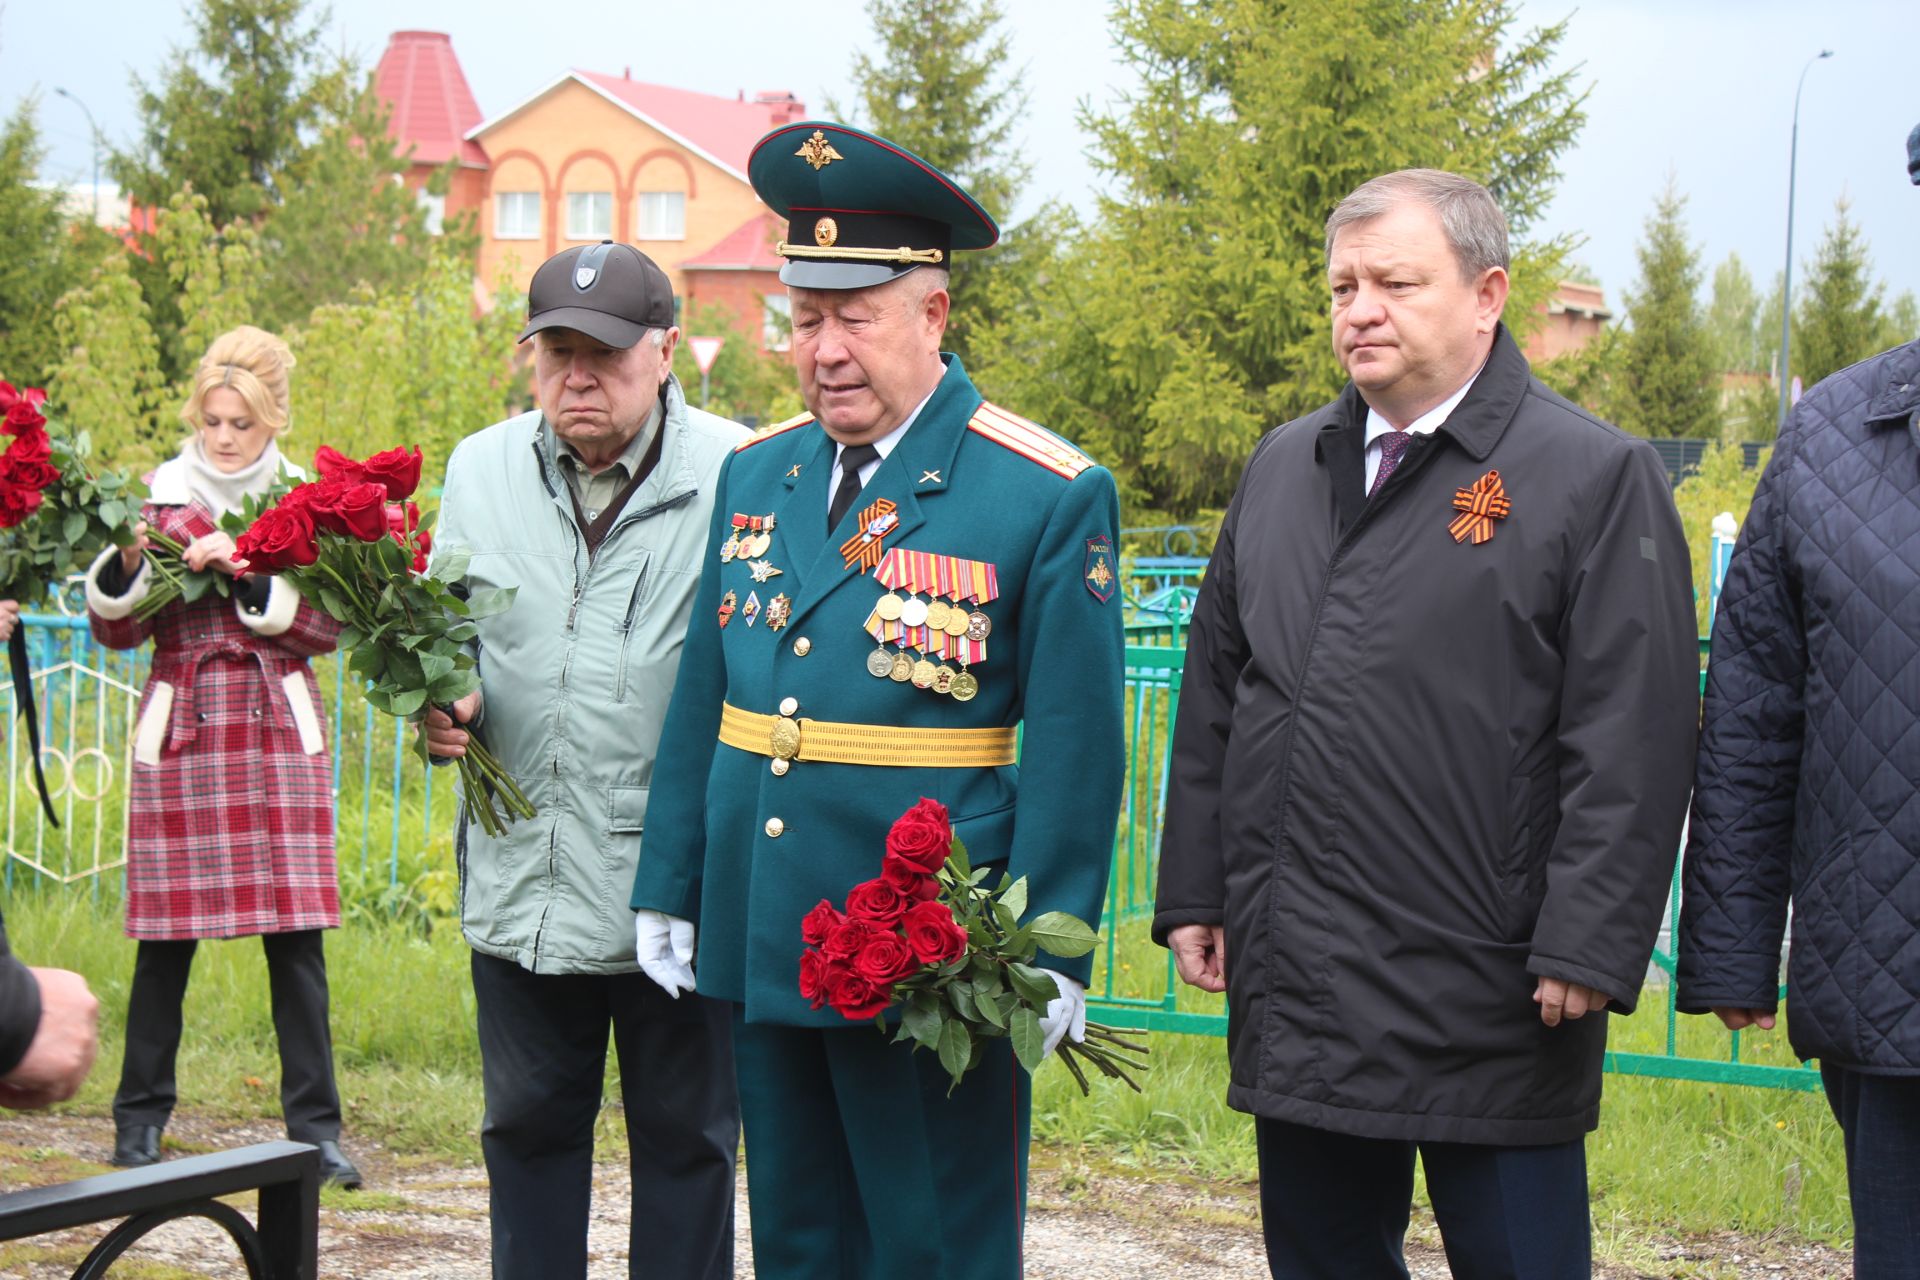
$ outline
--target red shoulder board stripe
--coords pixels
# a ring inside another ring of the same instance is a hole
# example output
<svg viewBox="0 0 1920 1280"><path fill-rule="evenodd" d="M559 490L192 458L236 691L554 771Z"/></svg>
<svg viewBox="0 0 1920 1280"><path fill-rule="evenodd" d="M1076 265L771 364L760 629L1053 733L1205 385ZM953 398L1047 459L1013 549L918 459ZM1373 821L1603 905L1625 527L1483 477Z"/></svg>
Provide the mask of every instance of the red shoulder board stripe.
<svg viewBox="0 0 1920 1280"><path fill-rule="evenodd" d="M736 446L735 452L740 452L793 429L811 424L815 420L810 413L804 413L793 418L758 429L753 435Z"/></svg>
<svg viewBox="0 0 1920 1280"><path fill-rule="evenodd" d="M968 424L970 430L1070 480L1096 464L1089 458L1046 429L990 403L983 402Z"/></svg>

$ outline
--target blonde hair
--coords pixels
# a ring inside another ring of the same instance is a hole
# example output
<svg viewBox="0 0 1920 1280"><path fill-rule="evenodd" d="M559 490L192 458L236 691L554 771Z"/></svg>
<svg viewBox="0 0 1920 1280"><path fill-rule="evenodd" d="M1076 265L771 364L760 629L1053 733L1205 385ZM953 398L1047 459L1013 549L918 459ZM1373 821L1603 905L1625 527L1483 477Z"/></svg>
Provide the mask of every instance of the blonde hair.
<svg viewBox="0 0 1920 1280"><path fill-rule="evenodd" d="M201 359L180 416L183 422L196 432L202 427L203 402L208 392L219 387L229 387L240 395L254 419L278 435L287 428L290 416L289 399L289 372L296 362L287 344L276 336L252 325L242 325L217 337Z"/></svg>

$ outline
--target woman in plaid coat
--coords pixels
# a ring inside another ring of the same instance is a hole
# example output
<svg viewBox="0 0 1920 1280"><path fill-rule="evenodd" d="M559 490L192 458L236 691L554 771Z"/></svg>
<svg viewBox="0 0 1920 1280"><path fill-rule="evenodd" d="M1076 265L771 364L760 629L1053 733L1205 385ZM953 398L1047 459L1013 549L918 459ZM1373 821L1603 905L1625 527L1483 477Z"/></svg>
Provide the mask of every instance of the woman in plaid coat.
<svg viewBox="0 0 1920 1280"><path fill-rule="evenodd" d="M184 546L187 565L234 575L231 598L210 592L191 603L176 599L146 619L135 615L152 582L138 547L104 552L88 572L87 597L93 634L105 646L130 650L152 639L155 653L136 725L127 856L127 934L138 940L121 1080L114 1104L117 1166L140 1166L158 1161L160 1136L176 1100L174 1062L182 1030L182 1004L197 939L262 936L282 1069L281 1098L290 1139L320 1145L324 1178L357 1187L361 1177L337 1146L342 1116L333 1075L322 930L339 925L330 766L321 726L324 713L307 659L334 648L339 625L278 577L247 576L217 518L270 488L284 469L274 438L287 423L289 352L282 341L249 325L217 338L201 362L182 417L196 432L152 477L146 522Z"/></svg>

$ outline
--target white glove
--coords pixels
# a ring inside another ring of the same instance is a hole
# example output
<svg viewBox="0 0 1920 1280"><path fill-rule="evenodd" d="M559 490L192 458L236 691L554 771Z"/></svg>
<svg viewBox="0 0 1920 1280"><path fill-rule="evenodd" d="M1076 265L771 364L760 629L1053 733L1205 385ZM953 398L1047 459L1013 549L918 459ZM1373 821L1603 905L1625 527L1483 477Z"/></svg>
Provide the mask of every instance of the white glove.
<svg viewBox="0 0 1920 1280"><path fill-rule="evenodd" d="M1083 1043L1086 1036L1086 1000L1084 984L1051 970L1041 970L1053 979L1060 994L1048 1003L1046 1011L1040 1020L1040 1027L1044 1035L1043 1056L1052 1053L1063 1038L1070 1036L1075 1043Z"/></svg>
<svg viewBox="0 0 1920 1280"><path fill-rule="evenodd" d="M642 909L636 912L636 950L638 962L644 973L661 988L676 999L682 991L693 991L695 983L691 965L695 950L696 928L693 922L656 911Z"/></svg>

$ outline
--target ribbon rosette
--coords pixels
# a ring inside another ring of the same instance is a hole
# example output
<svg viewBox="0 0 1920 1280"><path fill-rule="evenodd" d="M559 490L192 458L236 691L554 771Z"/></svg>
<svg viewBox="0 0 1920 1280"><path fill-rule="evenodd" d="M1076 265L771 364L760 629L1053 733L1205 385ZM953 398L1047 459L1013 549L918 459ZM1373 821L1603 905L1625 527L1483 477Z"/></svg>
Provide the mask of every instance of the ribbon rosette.
<svg viewBox="0 0 1920 1280"><path fill-rule="evenodd" d="M1456 542L1471 540L1474 545L1483 544L1493 536L1493 520L1503 519L1511 513L1511 503L1505 492L1499 470L1490 470L1469 488L1457 489L1453 501L1453 507L1462 513L1450 522L1448 530Z"/></svg>

